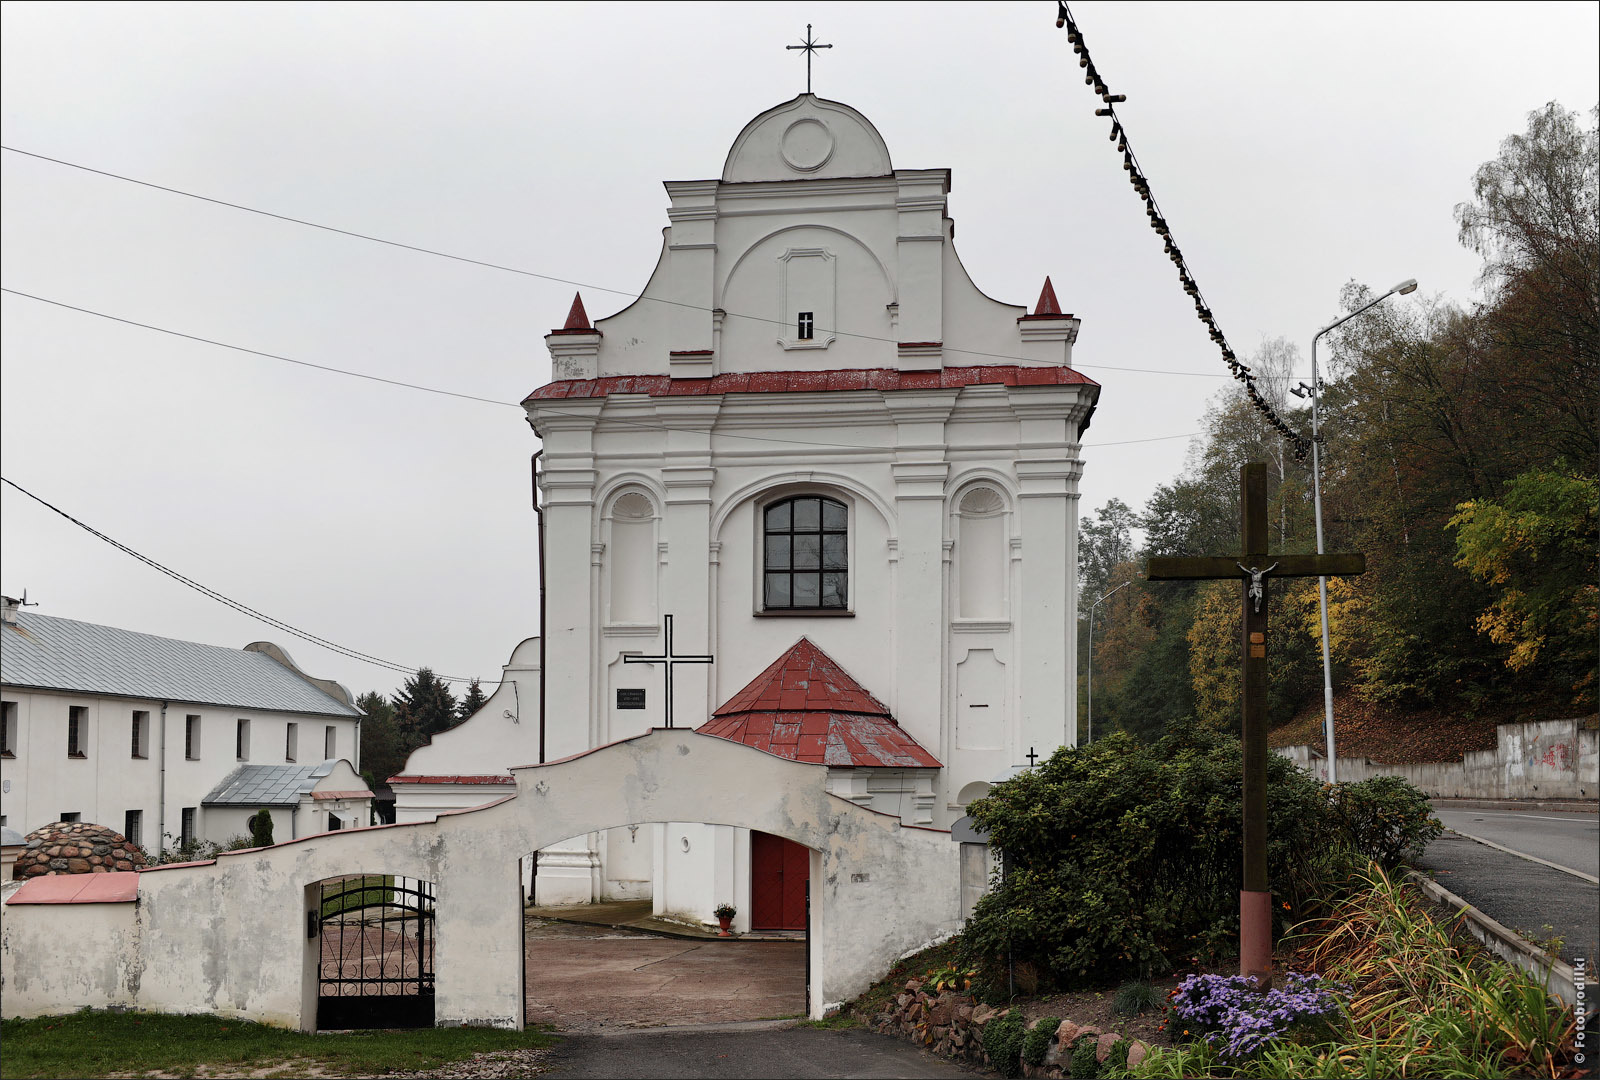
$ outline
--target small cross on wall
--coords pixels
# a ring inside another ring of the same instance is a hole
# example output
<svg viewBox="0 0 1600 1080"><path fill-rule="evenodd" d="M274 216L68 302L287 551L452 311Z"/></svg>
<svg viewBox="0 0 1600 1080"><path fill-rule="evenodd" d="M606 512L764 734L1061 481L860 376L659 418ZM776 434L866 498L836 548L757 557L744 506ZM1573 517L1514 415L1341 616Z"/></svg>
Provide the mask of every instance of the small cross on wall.
<svg viewBox="0 0 1600 1080"><path fill-rule="evenodd" d="M1034 747L1030 746L1030 750L1026 756L1029 762L1029 766L1030 768L1034 766L1038 757Z"/></svg>

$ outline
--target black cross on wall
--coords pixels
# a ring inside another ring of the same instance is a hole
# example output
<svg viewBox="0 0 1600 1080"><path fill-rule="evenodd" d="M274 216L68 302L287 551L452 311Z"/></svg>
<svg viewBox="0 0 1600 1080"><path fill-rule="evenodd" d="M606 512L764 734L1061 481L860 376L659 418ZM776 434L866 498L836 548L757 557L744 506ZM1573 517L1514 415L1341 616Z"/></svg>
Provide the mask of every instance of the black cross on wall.
<svg viewBox="0 0 1600 1080"><path fill-rule="evenodd" d="M665 646L663 656L642 656L628 655L623 657L624 663L665 663L665 693L664 697L665 725L669 729L673 727L673 669L679 663L702 664L710 664L714 662L713 655L675 655L673 651L673 615L665 614Z"/></svg>

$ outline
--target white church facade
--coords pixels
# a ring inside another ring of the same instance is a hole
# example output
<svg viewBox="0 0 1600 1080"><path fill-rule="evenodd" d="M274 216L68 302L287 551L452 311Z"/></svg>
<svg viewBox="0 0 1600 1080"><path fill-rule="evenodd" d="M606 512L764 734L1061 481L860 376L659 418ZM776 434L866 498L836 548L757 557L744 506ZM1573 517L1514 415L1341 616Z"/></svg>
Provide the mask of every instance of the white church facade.
<svg viewBox="0 0 1600 1080"><path fill-rule="evenodd" d="M591 325L581 303L548 339L554 378L524 402L540 451L541 635L516 647L499 688L478 714L415 752L393 784L401 823L484 802L510 792L511 767L572 756L670 723L828 767L829 791L910 825L945 830L1004 770L1076 739L1076 553L1081 442L1100 388L1071 366L1079 320L1061 312L1048 280L1034 311L988 298L969 279L954 250L947 169L895 169L879 132L852 107L805 94L756 116L736 138L719 179L666 183L670 203L659 263L637 302ZM652 896L658 913L709 921L717 903L735 904L737 930L788 925L803 863L772 838L715 822L633 826L624 822L540 852L533 891L541 904Z"/></svg>

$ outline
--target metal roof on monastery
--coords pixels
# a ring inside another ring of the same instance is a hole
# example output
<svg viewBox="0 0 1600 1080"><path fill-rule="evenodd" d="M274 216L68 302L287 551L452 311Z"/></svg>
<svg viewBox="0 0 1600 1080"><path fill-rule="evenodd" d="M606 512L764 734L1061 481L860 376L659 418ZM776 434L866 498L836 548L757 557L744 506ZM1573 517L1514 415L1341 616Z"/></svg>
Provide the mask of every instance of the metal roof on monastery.
<svg viewBox="0 0 1600 1080"><path fill-rule="evenodd" d="M242 765L235 769L203 798L202 805L284 806L297 804L301 798L310 793L319 781L329 775L337 763L334 759L314 764ZM370 792L339 793L348 797L370 797Z"/></svg>
<svg viewBox="0 0 1600 1080"><path fill-rule="evenodd" d="M895 369L861 369L727 373L699 379L674 378L667 375L625 375L552 381L530 393L525 401L598 398L616 394L640 394L654 397L714 395L748 393L939 389L991 384L1011 386L1100 385L1073 368L1053 366L986 365L944 368L936 371L902 371ZM932 345L939 343L905 343Z"/></svg>
<svg viewBox="0 0 1600 1080"><path fill-rule="evenodd" d="M9 686L102 694L111 696L346 717L360 717L360 711L325 692L265 653L184 641L68 619L18 611L15 624L5 623L0 631L0 681Z"/></svg>
<svg viewBox="0 0 1600 1080"><path fill-rule="evenodd" d="M713 714L713 718L696 730L700 733L730 739L790 760L841 767L938 768L942 765L897 724L886 708L809 639L804 637Z"/></svg>

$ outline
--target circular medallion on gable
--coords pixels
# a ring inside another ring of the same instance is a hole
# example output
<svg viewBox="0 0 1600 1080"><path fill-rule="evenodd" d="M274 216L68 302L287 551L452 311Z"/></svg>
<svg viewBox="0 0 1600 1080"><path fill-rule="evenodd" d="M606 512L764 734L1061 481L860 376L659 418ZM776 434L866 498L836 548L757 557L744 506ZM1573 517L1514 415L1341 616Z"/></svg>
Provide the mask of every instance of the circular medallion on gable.
<svg viewBox="0 0 1600 1080"><path fill-rule="evenodd" d="M781 154L786 163L798 171L813 171L826 164L834 151L834 139L827 127L819 120L810 117L797 120L788 127L781 140Z"/></svg>

